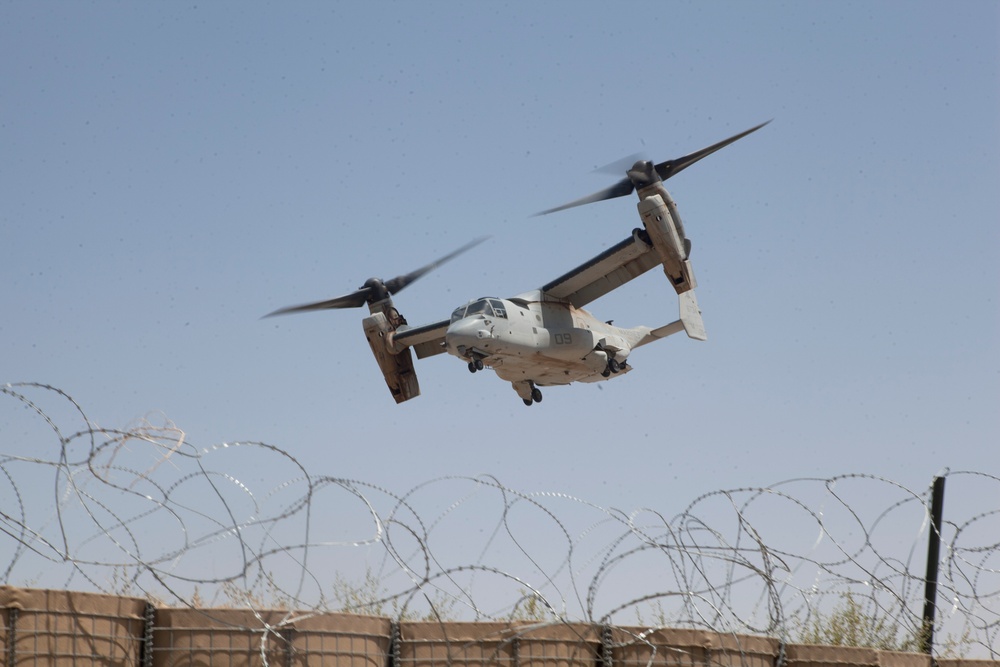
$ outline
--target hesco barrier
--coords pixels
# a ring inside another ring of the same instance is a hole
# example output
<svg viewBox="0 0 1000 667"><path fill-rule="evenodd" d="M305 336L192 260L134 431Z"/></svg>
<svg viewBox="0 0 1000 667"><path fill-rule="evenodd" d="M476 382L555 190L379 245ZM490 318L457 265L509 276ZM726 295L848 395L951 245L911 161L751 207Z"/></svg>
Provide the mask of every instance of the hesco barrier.
<svg viewBox="0 0 1000 667"><path fill-rule="evenodd" d="M0 634L0 647L4 666L22 665L141 665L142 640L147 626L145 615L146 602L140 599L65 591L25 589L2 586L0 590L0 607L3 619Z"/></svg>
<svg viewBox="0 0 1000 667"><path fill-rule="evenodd" d="M2 665L6 667L48 666L223 667L438 667L850 667L933 667L930 656L862 648L784 644L775 638L684 629L599 626L558 622L395 622L387 618L335 613L321 614L240 609L198 609L155 607L142 599L78 592L25 589L3 586L0 591ZM1000 667L1000 660L936 660L939 667Z"/></svg>
<svg viewBox="0 0 1000 667"><path fill-rule="evenodd" d="M242 609L206 609L202 610L161 608L156 610L152 629L152 655L148 663L154 667L217 665L237 667L256 665L289 665L315 667L322 665L335 665L339 667L386 667L391 648L392 624L389 619L347 614L329 614L307 615L281 611L253 611Z"/></svg>

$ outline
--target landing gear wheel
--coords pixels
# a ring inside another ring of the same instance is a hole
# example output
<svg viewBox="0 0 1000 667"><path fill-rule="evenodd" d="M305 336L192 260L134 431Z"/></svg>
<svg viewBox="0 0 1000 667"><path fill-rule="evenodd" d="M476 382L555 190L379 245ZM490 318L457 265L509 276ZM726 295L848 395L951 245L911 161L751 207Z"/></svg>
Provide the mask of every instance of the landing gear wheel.
<svg viewBox="0 0 1000 667"><path fill-rule="evenodd" d="M530 407L533 403L532 399L523 399L523 402L525 405Z"/></svg>
<svg viewBox="0 0 1000 667"><path fill-rule="evenodd" d="M470 373L475 373L477 370L477 368L474 361L470 361L468 364L468 369Z"/></svg>
<svg viewBox="0 0 1000 667"><path fill-rule="evenodd" d="M482 360L477 358L472 362L474 365L476 371L478 371L483 370L484 366L484 364Z"/></svg>
<svg viewBox="0 0 1000 667"><path fill-rule="evenodd" d="M610 369L605 369L605 370L601 372L601 376L605 378L610 377L611 373Z"/></svg>
<svg viewBox="0 0 1000 667"><path fill-rule="evenodd" d="M621 366L617 360L611 357L608 362L608 370L612 373L617 373L621 370Z"/></svg>
<svg viewBox="0 0 1000 667"><path fill-rule="evenodd" d="M532 388L532 400L538 403L542 402L542 395L541 391L537 388Z"/></svg>

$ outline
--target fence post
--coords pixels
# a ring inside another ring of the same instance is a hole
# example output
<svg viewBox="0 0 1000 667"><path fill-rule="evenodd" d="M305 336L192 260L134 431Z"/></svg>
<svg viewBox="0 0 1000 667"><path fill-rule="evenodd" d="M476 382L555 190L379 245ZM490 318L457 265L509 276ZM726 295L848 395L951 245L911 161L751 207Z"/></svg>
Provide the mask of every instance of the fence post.
<svg viewBox="0 0 1000 667"><path fill-rule="evenodd" d="M139 662L142 667L152 667L153 663L153 635L155 624L155 616L156 608L151 602L147 601L144 610L142 643L140 647L140 658Z"/></svg>
<svg viewBox="0 0 1000 667"><path fill-rule="evenodd" d="M7 649L5 659L5 664L9 667L14 667L16 656L16 628L19 611L17 607L12 606L7 608Z"/></svg>
<svg viewBox="0 0 1000 667"><path fill-rule="evenodd" d="M928 655L933 655L933 639L935 619L938 574L940 557L940 544L945 482L945 476L934 477L932 489L931 516L931 527L929 533L923 616L923 624L921 636L921 650Z"/></svg>
<svg viewBox="0 0 1000 667"><path fill-rule="evenodd" d="M400 663L400 653L401 633L399 620L392 620L390 623L390 640L388 654L388 667L399 667Z"/></svg>
<svg viewBox="0 0 1000 667"><path fill-rule="evenodd" d="M612 667L612 629L610 625L605 624L602 628L601 637L601 653L599 663L599 667Z"/></svg>
<svg viewBox="0 0 1000 667"><path fill-rule="evenodd" d="M295 652L293 643L295 630L292 626L287 626L281 629L280 629L278 633L284 644L284 654L286 667L291 667L294 663Z"/></svg>

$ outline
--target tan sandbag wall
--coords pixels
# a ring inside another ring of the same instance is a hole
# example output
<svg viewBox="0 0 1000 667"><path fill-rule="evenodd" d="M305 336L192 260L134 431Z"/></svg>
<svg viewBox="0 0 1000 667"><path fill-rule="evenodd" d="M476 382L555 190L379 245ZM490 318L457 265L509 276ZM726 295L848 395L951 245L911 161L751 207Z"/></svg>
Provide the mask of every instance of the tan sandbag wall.
<svg viewBox="0 0 1000 667"><path fill-rule="evenodd" d="M140 599L56 590L26 589L2 586L0 590L0 613L2 620L0 631L0 663L6 667L34 665L99 665L107 667L139 665L146 622L146 602Z"/></svg>
<svg viewBox="0 0 1000 667"><path fill-rule="evenodd" d="M392 624L389 619L337 613L315 615L276 611L256 612L238 609L207 609L201 610L162 608L156 610L150 664L154 667L180 667L216 665L227 667L250 667L277 666L316 667L331 665L339 667L387 667L392 635Z"/></svg>
<svg viewBox="0 0 1000 667"><path fill-rule="evenodd" d="M192 609L156 608L141 599L84 593L0 587L0 667L54 666L215 667L439 667L775 667L783 662L785 667L933 667L927 655L830 646L784 645L774 638L682 629L614 628L580 624L425 622L393 623L390 619L337 613L305 614L271 610L261 612L239 609ZM938 660L938 667L1000 667L1000 660Z"/></svg>
<svg viewBox="0 0 1000 667"><path fill-rule="evenodd" d="M724 667L773 667L780 650L780 642L775 638L741 635L726 635L699 630L683 629L659 629L651 631L645 628L631 628L623 627L612 630L612 657L615 667L686 667L713 665Z"/></svg>
<svg viewBox="0 0 1000 667"><path fill-rule="evenodd" d="M399 624L398 667L434 667L442 665L453 667L595 667L601 658L601 628L579 624L541 625L534 623L404 622Z"/></svg>

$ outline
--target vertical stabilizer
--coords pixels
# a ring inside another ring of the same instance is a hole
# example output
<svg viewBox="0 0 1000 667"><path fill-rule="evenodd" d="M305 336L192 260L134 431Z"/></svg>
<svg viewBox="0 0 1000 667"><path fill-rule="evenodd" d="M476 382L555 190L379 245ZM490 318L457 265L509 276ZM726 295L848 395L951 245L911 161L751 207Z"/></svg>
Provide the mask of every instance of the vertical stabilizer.
<svg viewBox="0 0 1000 667"><path fill-rule="evenodd" d="M689 290L678 295L680 310L680 316L685 332L690 338L702 341L707 340L707 335L699 306L693 290Z"/></svg>

